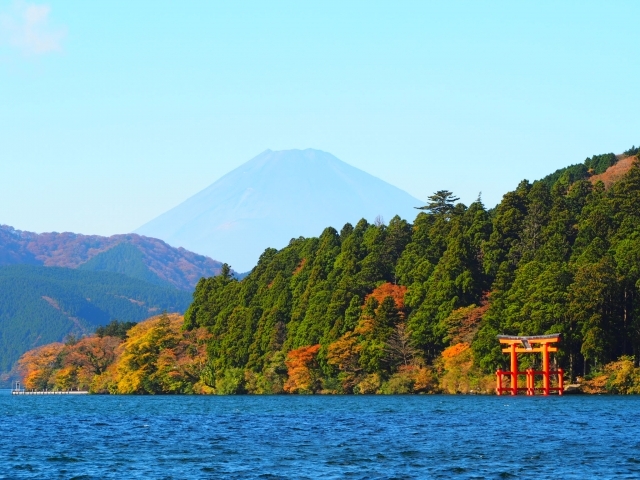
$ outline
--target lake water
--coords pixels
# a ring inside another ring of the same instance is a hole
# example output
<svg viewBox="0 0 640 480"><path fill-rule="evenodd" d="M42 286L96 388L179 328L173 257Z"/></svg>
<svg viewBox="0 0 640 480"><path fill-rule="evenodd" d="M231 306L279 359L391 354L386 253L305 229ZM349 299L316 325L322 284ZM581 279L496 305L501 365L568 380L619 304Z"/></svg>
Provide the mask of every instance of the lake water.
<svg viewBox="0 0 640 480"><path fill-rule="evenodd" d="M1 429L0 444L0 478L314 478L563 478L640 478L640 397L574 396L557 397L409 396L248 396L222 397L176 396L10 396L6 390L0 394Z"/></svg>

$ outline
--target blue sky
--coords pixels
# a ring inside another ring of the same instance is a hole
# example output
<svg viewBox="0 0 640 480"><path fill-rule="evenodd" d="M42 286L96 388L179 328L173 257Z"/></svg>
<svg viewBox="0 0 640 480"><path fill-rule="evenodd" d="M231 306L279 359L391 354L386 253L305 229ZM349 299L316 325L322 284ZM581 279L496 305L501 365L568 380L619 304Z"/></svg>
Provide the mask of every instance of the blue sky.
<svg viewBox="0 0 640 480"><path fill-rule="evenodd" d="M640 2L519 2L335 1L275 2L61 1L37 2L0 0L0 222L25 230L108 234L129 232L214 182L221 176L266 149L313 148L324 150L423 199L437 189L451 189L468 204L481 192L486 205L492 206L523 177L532 180L593 154L622 151L640 142L640 31L637 27Z"/></svg>

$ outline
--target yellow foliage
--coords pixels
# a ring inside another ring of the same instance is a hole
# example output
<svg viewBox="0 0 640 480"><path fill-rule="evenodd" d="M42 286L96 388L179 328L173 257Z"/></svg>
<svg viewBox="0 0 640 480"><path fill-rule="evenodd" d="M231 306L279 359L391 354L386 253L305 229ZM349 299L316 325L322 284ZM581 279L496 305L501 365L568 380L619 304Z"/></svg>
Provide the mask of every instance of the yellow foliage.
<svg viewBox="0 0 640 480"><path fill-rule="evenodd" d="M438 390L438 385L437 380L431 369L427 367L415 365L409 365L405 366L401 366L396 373L391 376L388 381L383 384L379 393L388 394L432 393L434 393Z"/></svg>
<svg viewBox="0 0 640 480"><path fill-rule="evenodd" d="M433 373L432 369L425 367L410 366L410 374L413 381L413 391L417 393L435 393L438 389L437 379ZM404 369L408 367L400 367Z"/></svg>
<svg viewBox="0 0 640 480"><path fill-rule="evenodd" d="M440 384L440 389L445 393L454 394L461 393L465 394L472 393L490 393L494 387L495 380L492 375L485 375L481 371L474 363L473 353L468 343L463 342L451 346L444 350L436 363L439 372Z"/></svg>
<svg viewBox="0 0 640 480"><path fill-rule="evenodd" d="M183 319L179 314L156 316L129 329L127 341L122 342L121 338L106 336L102 337L94 336L84 338L74 344L64 345L59 343L47 345L25 353L18 362L26 389L54 388L63 390L74 389L87 389L95 393L190 393L194 391L208 393L208 388L201 383L200 375L207 361L206 345L211 335L203 328L182 332Z"/></svg>
<svg viewBox="0 0 640 480"><path fill-rule="evenodd" d="M197 394L206 395L211 395L215 394L215 389L201 382L198 382L194 385L193 389L193 393Z"/></svg>
<svg viewBox="0 0 640 480"><path fill-rule="evenodd" d="M354 331L358 335L364 337L373 332L374 328L374 319L365 316L360 319Z"/></svg>
<svg viewBox="0 0 640 480"><path fill-rule="evenodd" d="M52 376L55 389L65 391L70 390L76 386L78 369L75 367L70 365L56 371Z"/></svg>
<svg viewBox="0 0 640 480"><path fill-rule="evenodd" d="M379 373L374 373L368 375L357 384L354 390L355 393L364 394L373 394L377 393L381 386L381 379Z"/></svg>
<svg viewBox="0 0 640 480"><path fill-rule="evenodd" d="M617 361L609 363L604 366L601 374L594 377L583 384L582 389L585 393L604 394L604 393L623 394L640 394L640 368L634 366L634 358L629 356L622 356Z"/></svg>
<svg viewBox="0 0 640 480"><path fill-rule="evenodd" d="M108 367L106 371L99 375L94 375L90 383L89 387L89 391L93 393L99 393L103 394L110 393L117 394L117 386L115 381L116 373L116 364L113 364Z"/></svg>
<svg viewBox="0 0 640 480"><path fill-rule="evenodd" d="M343 390L347 393L351 392L358 381L358 376L362 369L359 363L360 354L362 347L358 342L358 335L354 332L346 332L343 336L328 346L327 361L328 364L336 367L340 372L339 377L341 381Z"/></svg>
<svg viewBox="0 0 640 480"><path fill-rule="evenodd" d="M128 333L128 338L120 347L120 355L116 363L113 381L117 393L190 393L200 380L200 374L206 363L206 344L211 335L203 328L182 332L183 320L181 315L171 314L152 318L133 327ZM199 390L205 390L202 385Z"/></svg>

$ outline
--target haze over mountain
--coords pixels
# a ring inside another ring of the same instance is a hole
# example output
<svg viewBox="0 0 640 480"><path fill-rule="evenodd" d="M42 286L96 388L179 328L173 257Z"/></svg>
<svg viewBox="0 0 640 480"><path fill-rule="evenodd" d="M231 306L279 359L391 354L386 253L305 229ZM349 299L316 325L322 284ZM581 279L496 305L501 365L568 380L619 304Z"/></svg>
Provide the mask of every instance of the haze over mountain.
<svg viewBox="0 0 640 480"><path fill-rule="evenodd" d="M363 217L372 222L379 214L387 221L396 215L412 221L417 212L414 208L424 203L400 189L346 163L328 153L312 149L304 150L266 151L227 174L208 187L179 205L139 228L136 233L161 239L172 245L181 247L220 259L231 264L236 271L247 271L255 265L260 255L267 247L282 248L293 238L316 235L329 225L339 230L347 222L354 224Z"/></svg>

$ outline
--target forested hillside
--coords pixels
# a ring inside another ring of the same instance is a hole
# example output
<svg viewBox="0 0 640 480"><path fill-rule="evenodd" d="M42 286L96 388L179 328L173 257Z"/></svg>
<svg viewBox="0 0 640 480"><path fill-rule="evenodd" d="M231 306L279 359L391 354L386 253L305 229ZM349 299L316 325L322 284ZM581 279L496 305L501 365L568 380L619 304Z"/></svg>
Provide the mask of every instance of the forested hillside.
<svg viewBox="0 0 640 480"><path fill-rule="evenodd" d="M121 243L93 257L86 262L78 266L78 270L91 271L99 271L120 273L133 278L157 285L171 286L168 281L162 279L156 274L148 268L144 261L144 255L140 249L129 243Z"/></svg>
<svg viewBox="0 0 640 480"><path fill-rule="evenodd" d="M93 332L98 325L103 325L116 318L123 321L139 321L164 310L171 312L184 312L191 301L191 294L170 286L159 286L116 273L85 271L54 267L44 267L29 265L0 266L0 368L0 372L7 372L22 353L36 346L60 340L70 334L81 336Z"/></svg>
<svg viewBox="0 0 640 480"><path fill-rule="evenodd" d="M22 264L76 268L88 270L116 272L159 285L170 285L183 290L192 291L198 280L204 276L212 276L218 274L222 264L208 257L191 252L182 248L175 248L158 239L132 234L107 237L56 232L39 234L17 230L5 225L0 225L0 266Z"/></svg>
<svg viewBox="0 0 640 480"><path fill-rule="evenodd" d="M468 206L457 203L450 192L437 192L412 224L396 216L386 225L372 225L363 220L354 226L347 224L339 231L328 227L319 238L298 238L281 251L267 249L250 275L239 283L227 274L200 281L185 319L186 328L205 327L214 335L208 350L216 378L241 390L255 384L262 390L363 392L419 389L421 368L463 355L466 371L480 376L506 364L495 338L496 334L540 334L560 332L565 338L556 360L574 378L626 354L638 357L640 345L640 169L637 164L607 191L602 183L592 184L587 177L616 162L609 155L587 159L594 171L577 179L571 168L538 182L523 181L490 212L479 200ZM285 381L277 373L289 370Z"/></svg>
<svg viewBox="0 0 640 480"><path fill-rule="evenodd" d="M167 318L137 329L108 369L83 381L95 391L150 393L168 392L263 393L348 393L489 392L493 387L496 367L505 367L507 359L501 352L495 335L562 333L563 339L554 362L565 369L568 379L586 375L592 392L640 393L640 276L640 160L628 161L628 156L600 155L586 160L586 175L576 177L573 167L536 182L523 181L493 209L487 211L480 199L466 207L449 191L436 192L412 223L395 216L388 224L360 222L337 229L327 227L318 238L296 238L284 250L266 249L252 273L238 282L225 264L220 275L199 281L181 333ZM26 376L35 370L33 386L64 387L58 375L66 369L81 374L84 360L73 361L61 345L52 353L45 348L22 358ZM628 168L624 176L609 188L593 177L611 171L624 161ZM531 358L522 358L522 369L531 366Z"/></svg>

